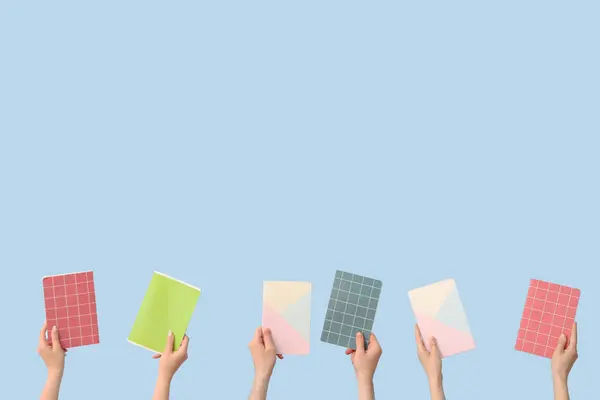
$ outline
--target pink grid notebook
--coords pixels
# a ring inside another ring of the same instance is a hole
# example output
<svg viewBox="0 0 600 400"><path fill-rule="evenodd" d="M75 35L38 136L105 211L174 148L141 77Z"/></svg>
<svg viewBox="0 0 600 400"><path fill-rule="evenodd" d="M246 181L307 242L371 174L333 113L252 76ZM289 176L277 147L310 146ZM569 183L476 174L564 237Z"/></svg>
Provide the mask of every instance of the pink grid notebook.
<svg viewBox="0 0 600 400"><path fill-rule="evenodd" d="M531 279L524 310L521 321L515 348L517 350L551 359L561 333L565 334L569 341L581 292L577 289L539 280Z"/></svg>
<svg viewBox="0 0 600 400"><path fill-rule="evenodd" d="M55 324L58 329L61 347L64 349L95 344L99 343L98 325L94 282L93 277L93 271L43 277L43 286L47 325L49 332ZM51 344L51 335L47 338Z"/></svg>

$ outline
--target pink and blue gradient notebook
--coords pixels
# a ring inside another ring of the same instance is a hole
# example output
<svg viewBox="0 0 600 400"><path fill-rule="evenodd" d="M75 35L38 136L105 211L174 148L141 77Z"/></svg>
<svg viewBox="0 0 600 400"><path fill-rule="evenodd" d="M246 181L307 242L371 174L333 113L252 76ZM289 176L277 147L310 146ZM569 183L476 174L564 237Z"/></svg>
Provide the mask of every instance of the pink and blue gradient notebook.
<svg viewBox="0 0 600 400"><path fill-rule="evenodd" d="M307 355L310 350L310 321L312 284L308 282L272 282L263 282L263 307L262 326L271 330L278 354L295 355Z"/></svg>
<svg viewBox="0 0 600 400"><path fill-rule="evenodd" d="M408 292L413 311L426 346L429 351L429 340L433 335L437 340L442 357L446 357L475 349L475 344L459 294L454 279L449 279L412 290Z"/></svg>

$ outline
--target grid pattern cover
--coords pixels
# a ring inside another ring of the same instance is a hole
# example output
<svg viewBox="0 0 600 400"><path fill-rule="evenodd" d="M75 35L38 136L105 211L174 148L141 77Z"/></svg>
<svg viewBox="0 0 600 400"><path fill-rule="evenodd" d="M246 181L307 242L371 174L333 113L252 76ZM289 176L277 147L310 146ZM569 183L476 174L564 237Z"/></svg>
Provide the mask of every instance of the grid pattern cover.
<svg viewBox="0 0 600 400"><path fill-rule="evenodd" d="M565 334L569 340L574 322L581 292L577 289L539 280L531 279L524 309L516 342L515 349L524 352L544 357L551 358L556 347L561 333Z"/></svg>
<svg viewBox="0 0 600 400"><path fill-rule="evenodd" d="M44 277L42 280L47 324L49 329L57 325L61 346L64 349L95 344L99 343L98 323L95 292L93 271ZM51 335L47 339L51 344Z"/></svg>
<svg viewBox="0 0 600 400"><path fill-rule="evenodd" d="M337 270L335 276L321 337L321 341L348 348L356 349L355 335L359 331L363 333L365 340L365 349L368 345L368 340L371 334L382 287L382 281Z"/></svg>

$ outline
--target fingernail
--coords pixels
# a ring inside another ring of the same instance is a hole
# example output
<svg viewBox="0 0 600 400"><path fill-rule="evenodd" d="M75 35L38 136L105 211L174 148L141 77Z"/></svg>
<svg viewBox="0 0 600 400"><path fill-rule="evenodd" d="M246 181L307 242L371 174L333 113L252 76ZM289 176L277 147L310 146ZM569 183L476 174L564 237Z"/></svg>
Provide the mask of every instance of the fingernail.
<svg viewBox="0 0 600 400"><path fill-rule="evenodd" d="M56 332L57 330L57 328L55 324L52 329L53 332Z"/></svg>
<svg viewBox="0 0 600 400"><path fill-rule="evenodd" d="M357 332L357 336L361 337L362 335L362 333L361 332Z"/></svg>
<svg viewBox="0 0 600 400"><path fill-rule="evenodd" d="M173 334L171 330L169 330L168 335L168 336L172 336Z"/></svg>

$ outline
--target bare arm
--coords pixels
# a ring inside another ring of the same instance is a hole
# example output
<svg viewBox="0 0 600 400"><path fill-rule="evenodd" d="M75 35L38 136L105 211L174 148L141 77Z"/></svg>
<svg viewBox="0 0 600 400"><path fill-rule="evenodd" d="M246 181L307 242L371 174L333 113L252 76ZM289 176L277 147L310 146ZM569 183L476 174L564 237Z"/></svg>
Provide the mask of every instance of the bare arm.
<svg viewBox="0 0 600 400"><path fill-rule="evenodd" d="M253 338L249 344L249 348L251 353L254 365L255 373L249 400L266 400L269 384L275 365L277 358L283 359L282 354L277 354L271 331L267 328L258 327L256 330Z"/></svg>
<svg viewBox="0 0 600 400"><path fill-rule="evenodd" d="M559 377L555 377L553 380L554 392L554 400L570 400L570 398L568 388L567 380L566 378L564 379Z"/></svg>
<svg viewBox="0 0 600 400"><path fill-rule="evenodd" d="M152 400L168 400L170 391L171 379L163 375L159 374L156 383L155 389Z"/></svg>
<svg viewBox="0 0 600 400"><path fill-rule="evenodd" d="M164 352L153 356L154 359L160 359L159 363L158 374L155 389L152 400L168 400L169 398L171 382L175 374L188 357L189 338L185 335L182 340L181 345L177 350L174 350L175 339L173 333L169 331Z"/></svg>
<svg viewBox="0 0 600 400"><path fill-rule="evenodd" d="M266 400L267 396L269 381L270 379L267 377L263 377L255 376L249 398L249 400Z"/></svg>
<svg viewBox="0 0 600 400"><path fill-rule="evenodd" d="M443 387L442 378L440 377L438 378L434 378L429 380L429 384L431 400L445 400L445 395Z"/></svg>
<svg viewBox="0 0 600 400"><path fill-rule="evenodd" d="M48 373L46 383L40 397L40 400L58 400L61 383L64 371L65 361L65 352L60 345L58 329L54 326L49 333L52 340L52 345L49 344L46 336L47 332L47 325L45 322L40 332L38 348L38 352L46 365Z"/></svg>
<svg viewBox="0 0 600 400"><path fill-rule="evenodd" d="M55 372L49 372L47 380L41 395L40 400L58 400L59 396L60 387L62 378L62 372L53 373Z"/></svg>
<svg viewBox="0 0 600 400"><path fill-rule="evenodd" d="M551 364L553 382L554 396L554 400L570 400L568 388L568 377L573 366L578 358L577 345L577 323L574 323L572 328L571 337L569 342L567 345L567 338L565 334L562 334L552 357Z"/></svg>
<svg viewBox="0 0 600 400"><path fill-rule="evenodd" d="M363 379L359 378L358 381L358 400L375 400L374 385L372 379L367 378Z"/></svg>

